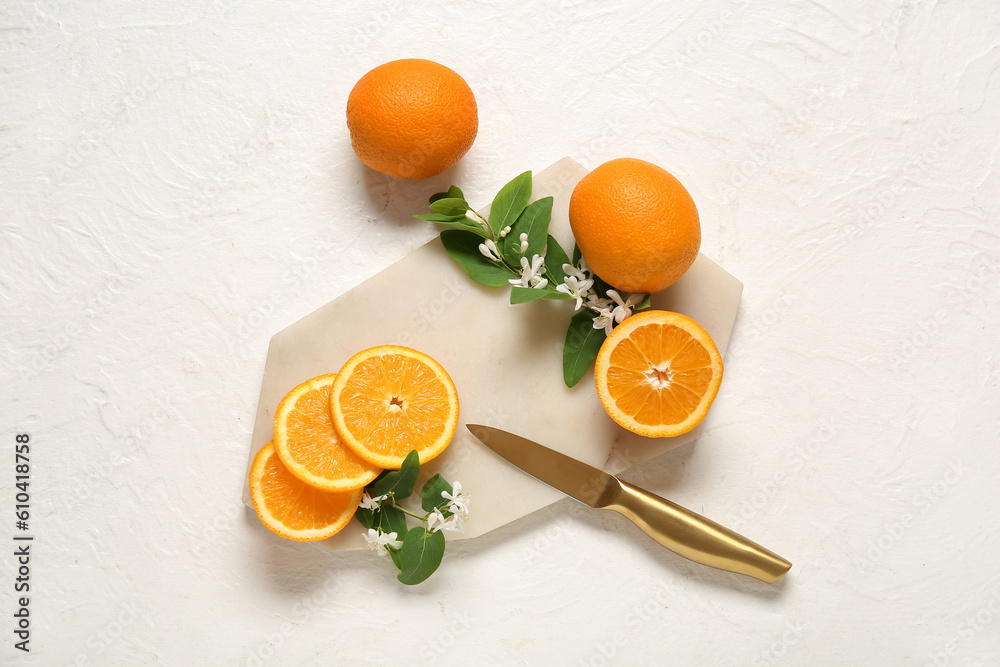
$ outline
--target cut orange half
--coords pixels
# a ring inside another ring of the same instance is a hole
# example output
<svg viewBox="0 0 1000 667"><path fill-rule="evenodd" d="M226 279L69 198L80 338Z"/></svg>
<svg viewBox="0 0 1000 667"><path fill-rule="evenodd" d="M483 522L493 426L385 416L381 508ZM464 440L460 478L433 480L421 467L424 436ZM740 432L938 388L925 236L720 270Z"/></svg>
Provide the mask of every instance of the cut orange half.
<svg viewBox="0 0 1000 667"><path fill-rule="evenodd" d="M458 395L452 379L439 363L424 353L403 346L385 345L362 351L350 358L338 374L330 395L330 408L335 428L343 443L360 457L374 465L390 469L398 469L409 452L416 449L421 464L436 457L448 446L457 428L459 409Z"/></svg>
<svg viewBox="0 0 1000 667"><path fill-rule="evenodd" d="M274 422L274 441L276 451L282 462L295 477L307 484L325 491L347 491L363 487L374 479L381 471L379 467L359 458L352 450L342 446L333 427L329 407L330 390L337 375L326 374L311 379L297 386L285 396L276 410Z"/></svg>
<svg viewBox="0 0 1000 667"><path fill-rule="evenodd" d="M259 518L268 529L282 537L299 541L315 541L333 536L346 526L356 511L363 493L361 488L345 492L326 492L305 484L289 472L276 453L273 440L259 450L252 464L249 477L249 486L254 507Z"/></svg>
<svg viewBox="0 0 1000 667"><path fill-rule="evenodd" d="M598 396L609 415L624 428L647 437L668 437L683 434L695 428L705 417L718 392L723 374L723 362L716 346L707 332L696 321L682 314L666 311L651 310L634 314L616 327L602 345L595 363L595 377Z"/></svg>

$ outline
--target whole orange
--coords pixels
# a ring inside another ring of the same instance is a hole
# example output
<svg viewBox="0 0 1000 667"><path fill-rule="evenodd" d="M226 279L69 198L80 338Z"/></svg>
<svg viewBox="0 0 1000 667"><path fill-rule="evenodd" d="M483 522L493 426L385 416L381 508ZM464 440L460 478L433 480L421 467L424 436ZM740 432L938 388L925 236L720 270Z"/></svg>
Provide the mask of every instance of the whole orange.
<svg viewBox="0 0 1000 667"><path fill-rule="evenodd" d="M693 198L675 177L660 167L640 159L620 158L601 164L581 180L572 193L569 210L570 222L582 255L596 275L614 287L628 292L653 293L670 286L691 266L698 254L701 237L699 217Z"/></svg>
<svg viewBox="0 0 1000 667"><path fill-rule="evenodd" d="M364 164L381 173L401 178L416 179L434 176L453 166L471 147L478 131L478 110L473 92L462 77L446 66L425 59L402 59L383 64L371 70L359 80L349 95L347 106L347 122L354 151Z"/></svg>

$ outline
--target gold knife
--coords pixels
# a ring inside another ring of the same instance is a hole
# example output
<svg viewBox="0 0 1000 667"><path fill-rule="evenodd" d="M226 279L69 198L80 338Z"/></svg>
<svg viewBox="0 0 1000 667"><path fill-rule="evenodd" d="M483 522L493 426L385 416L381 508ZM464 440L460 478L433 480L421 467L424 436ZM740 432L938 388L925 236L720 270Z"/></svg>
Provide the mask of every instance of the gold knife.
<svg viewBox="0 0 1000 667"><path fill-rule="evenodd" d="M777 582L789 569L792 563L742 536L700 515L575 459L520 436L489 426L468 424L469 431L489 448L512 464L536 478L593 508L617 511L629 519L656 541L677 554L696 562L723 570L746 575L768 583Z"/></svg>

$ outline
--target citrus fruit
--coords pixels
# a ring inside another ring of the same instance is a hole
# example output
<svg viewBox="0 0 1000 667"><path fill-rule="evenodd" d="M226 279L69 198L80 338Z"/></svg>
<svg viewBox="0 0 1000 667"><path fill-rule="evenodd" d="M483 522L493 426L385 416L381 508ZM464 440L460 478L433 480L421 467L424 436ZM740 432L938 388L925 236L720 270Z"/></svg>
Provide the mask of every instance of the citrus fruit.
<svg viewBox="0 0 1000 667"><path fill-rule="evenodd" d="M350 358L338 374L330 395L330 407L335 428L343 443L363 459L382 468L398 469L409 452L416 449L421 464L437 456L447 447L455 433L458 421L459 403L454 383L441 365L426 354L403 346L383 345L362 351Z"/></svg>
<svg viewBox="0 0 1000 667"><path fill-rule="evenodd" d="M581 179L572 193L569 210L570 223L582 255L596 275L615 288L633 293L653 293L670 286L691 266L698 254L701 237L699 217L693 199L681 183L667 171L640 159L622 158L603 163Z"/></svg>
<svg viewBox="0 0 1000 667"><path fill-rule="evenodd" d="M703 420L718 392L723 372L723 362L716 346L705 329L688 316L668 311L650 310L634 314L617 326L603 343L595 363L595 377L598 395L606 411L620 426L644 436L653 437L677 436L691 430Z"/></svg>
<svg viewBox="0 0 1000 667"><path fill-rule="evenodd" d="M329 492L320 490L306 484L290 473L277 455L273 440L259 450L254 459L249 473L249 485L254 508L262 523L273 532L285 538L301 541L313 541L328 538L340 531L350 520L359 504L363 493L362 488L344 492Z"/></svg>
<svg viewBox="0 0 1000 667"><path fill-rule="evenodd" d="M330 392L336 376L332 374L324 374L311 379L299 385L287 394L279 404L274 417L274 440L276 452L287 469L302 482L325 491L347 491L363 487L381 472L379 468L356 456L353 451L341 445L333 426L329 409Z"/></svg>
<svg viewBox="0 0 1000 667"><path fill-rule="evenodd" d="M349 96L347 106L347 122L354 151L364 164L381 173L401 178L416 179L434 176L453 166L471 147L478 131L478 115L475 97L464 79L448 67L429 60L417 59L402 59L383 64L366 73L356 84Z"/></svg>

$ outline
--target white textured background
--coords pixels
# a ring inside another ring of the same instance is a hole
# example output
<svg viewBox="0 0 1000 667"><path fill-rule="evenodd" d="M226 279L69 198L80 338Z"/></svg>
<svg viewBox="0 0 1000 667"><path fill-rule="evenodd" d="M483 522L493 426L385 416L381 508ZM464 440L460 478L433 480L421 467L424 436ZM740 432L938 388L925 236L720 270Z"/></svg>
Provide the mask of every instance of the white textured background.
<svg viewBox="0 0 1000 667"><path fill-rule="evenodd" d="M992 0L752 3L742 1L562 3L488 2L255 3L239 1L146 3L18 1L0 7L0 309L3 392L0 403L0 663L120 665L355 664L971 665L1000 663L1000 364L1000 174L995 167L1000 129L1000 9ZM661 548L620 517L587 512L567 500L485 537L452 545L438 574L419 588L402 588L389 564L367 553L334 554L274 538L239 501L268 337L432 238L433 228L410 218L436 190L455 181L479 204L516 172L543 168L566 154L590 168L616 156L644 157L673 171L691 191L702 213L703 250L746 284L722 389L701 439L648 465L634 478L655 491L730 525L796 563L783 583L771 586L690 564ZM480 136L458 168L425 182L399 182L368 171L353 156L343 118L352 83L373 65L401 57L428 57L448 65L467 78L480 103ZM27 660L12 648L13 445L18 431L32 436L32 653Z"/></svg>

